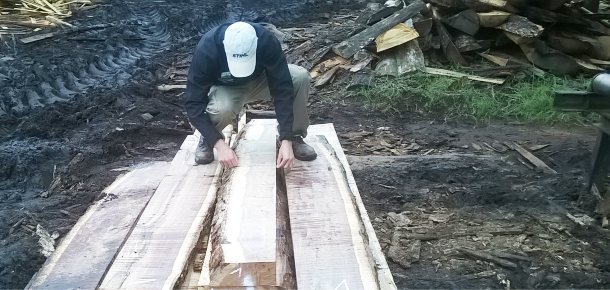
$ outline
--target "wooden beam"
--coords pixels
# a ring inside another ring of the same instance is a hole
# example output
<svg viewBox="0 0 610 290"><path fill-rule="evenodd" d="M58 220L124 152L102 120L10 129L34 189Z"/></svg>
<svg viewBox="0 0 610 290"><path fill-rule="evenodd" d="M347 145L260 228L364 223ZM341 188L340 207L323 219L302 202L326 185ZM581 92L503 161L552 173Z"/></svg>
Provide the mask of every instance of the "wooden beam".
<svg viewBox="0 0 610 290"><path fill-rule="evenodd" d="M189 135L176 155L167 174L161 183L140 217L136 225L113 262L102 281L99 289L172 289L180 283L187 269L199 240L205 235L204 229L208 228L212 218L211 213L214 204L217 178L220 167L217 161L206 165L196 165L193 156L199 140L199 135ZM230 141L230 134L224 131L226 143Z"/></svg>
<svg viewBox="0 0 610 290"><path fill-rule="evenodd" d="M208 285L199 285L208 288L225 287L275 286L291 289L295 287L291 272L292 266L285 264L292 251L287 244L283 231L278 232L278 201L276 187L276 120L256 119L247 124L242 138L238 139L235 151L239 158L239 166L231 170L225 170L218 196L210 237L209 276ZM286 221L286 215L282 215Z"/></svg>
<svg viewBox="0 0 610 290"><path fill-rule="evenodd" d="M416 0L416 1L387 18L379 22L333 47L332 50L337 54L347 59L351 58L355 54L361 49L372 42L378 36L396 25L405 21L419 13L425 6L421 0Z"/></svg>
<svg viewBox="0 0 610 290"><path fill-rule="evenodd" d="M332 124L310 126L308 130L309 134L305 141L315 149L318 155L316 160L308 162L295 161L295 165L292 171L286 174L286 182L290 220L295 257L295 266L298 289L396 289L394 282L361 199L350 169Z"/></svg>
<svg viewBox="0 0 610 290"><path fill-rule="evenodd" d="M41 269L31 280L26 289L66 289L70 288L89 289L95 289L99 284L108 266L112 261L135 223L138 217L148 202L170 166L170 162L157 162L144 167L132 170L117 179L114 183L104 190L108 197L93 204L64 238L53 254L46 262Z"/></svg>

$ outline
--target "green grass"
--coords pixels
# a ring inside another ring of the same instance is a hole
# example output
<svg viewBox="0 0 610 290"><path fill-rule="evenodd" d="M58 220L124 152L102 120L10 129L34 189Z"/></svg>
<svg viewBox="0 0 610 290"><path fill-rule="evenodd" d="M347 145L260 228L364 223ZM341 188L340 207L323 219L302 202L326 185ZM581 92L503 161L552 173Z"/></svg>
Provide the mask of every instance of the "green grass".
<svg viewBox="0 0 610 290"><path fill-rule="evenodd" d="M409 110L443 115L451 117L465 117L483 121L495 118L505 118L523 122L538 123L587 123L595 116L586 117L578 113L561 113L552 110L553 92L557 90L585 90L590 80L589 78L562 78L549 75L542 77L533 77L522 80L511 80L502 85L496 85L460 78L440 76L420 72L398 78L376 78L370 88L358 90L358 95L374 110L388 113Z"/></svg>

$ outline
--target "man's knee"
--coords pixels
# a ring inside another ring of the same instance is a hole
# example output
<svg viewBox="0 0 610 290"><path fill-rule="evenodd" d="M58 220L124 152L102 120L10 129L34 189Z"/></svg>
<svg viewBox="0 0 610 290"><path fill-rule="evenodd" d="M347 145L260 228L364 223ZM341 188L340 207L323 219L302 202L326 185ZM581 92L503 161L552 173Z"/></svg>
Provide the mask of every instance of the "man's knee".
<svg viewBox="0 0 610 290"><path fill-rule="evenodd" d="M299 87L303 85L307 85L308 86L311 79L310 76L309 72L305 69L299 66L294 65L290 65L289 68L293 83L295 86L295 88Z"/></svg>

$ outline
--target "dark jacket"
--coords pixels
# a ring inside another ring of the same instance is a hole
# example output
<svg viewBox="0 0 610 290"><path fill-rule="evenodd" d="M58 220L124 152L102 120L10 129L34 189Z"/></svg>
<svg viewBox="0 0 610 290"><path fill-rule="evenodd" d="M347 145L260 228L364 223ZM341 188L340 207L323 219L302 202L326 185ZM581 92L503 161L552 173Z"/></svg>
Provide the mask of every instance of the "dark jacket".
<svg viewBox="0 0 610 290"><path fill-rule="evenodd" d="M260 25L254 23L250 23L255 29L258 39L255 71L251 76L243 78L237 78L230 75L223 44L224 34L230 23L213 29L204 35L196 47L188 75L185 105L190 122L203 136L208 144L213 147L217 140L222 139L223 135L212 126L210 118L206 111L209 101L208 94L212 85L233 86L241 85L260 76L265 72L272 98L274 103L276 114L280 129L280 140L292 140L293 112L293 94L294 90L291 76L288 69L288 65L280 44L276 37L267 29Z"/></svg>

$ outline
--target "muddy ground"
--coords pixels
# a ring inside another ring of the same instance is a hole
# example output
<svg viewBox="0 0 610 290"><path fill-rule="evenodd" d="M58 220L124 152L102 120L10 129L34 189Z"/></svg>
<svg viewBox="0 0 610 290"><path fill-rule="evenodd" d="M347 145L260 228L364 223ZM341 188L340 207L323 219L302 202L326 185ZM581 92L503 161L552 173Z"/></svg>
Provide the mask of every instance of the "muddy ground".
<svg viewBox="0 0 610 290"><path fill-rule="evenodd" d="M103 197L102 191L127 166L155 160L171 160L186 135L191 133L182 104L182 90L160 91L155 88L163 84L183 84L192 51L201 33L222 22L240 19L270 22L292 36L286 43L286 50L293 62L301 62L293 48L311 39L315 49L340 41L353 29L353 22L363 4L356 1L285 1L280 5L275 1L200 1L196 0L130 1L107 0L95 9L76 14L70 21L81 27L112 23L107 27L62 35L27 45L12 42L12 37L0 36L0 289L23 288L45 260L36 232L42 228L61 239L92 202ZM329 87L313 90L310 101L311 123L334 123L351 162L356 180L399 288L610 288L609 230L600 228L600 216L595 213L596 199L584 188L596 132L591 126L556 126L520 125L516 122L500 120L483 123L397 109L393 115L373 113L343 88L347 85L338 79ZM528 168L528 163L504 143L516 142L525 147L550 144L534 153L555 170L557 174L544 173ZM501 261L473 257L473 251L514 255ZM318 13L332 11L330 20Z"/></svg>

